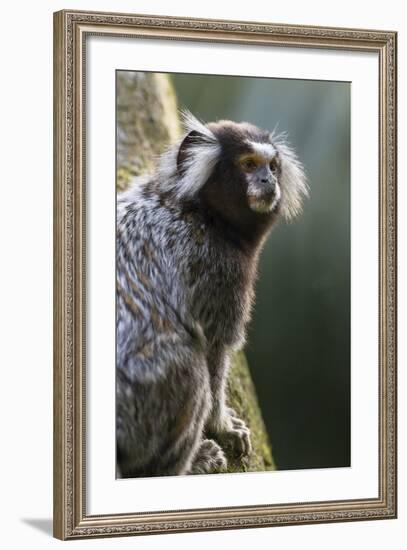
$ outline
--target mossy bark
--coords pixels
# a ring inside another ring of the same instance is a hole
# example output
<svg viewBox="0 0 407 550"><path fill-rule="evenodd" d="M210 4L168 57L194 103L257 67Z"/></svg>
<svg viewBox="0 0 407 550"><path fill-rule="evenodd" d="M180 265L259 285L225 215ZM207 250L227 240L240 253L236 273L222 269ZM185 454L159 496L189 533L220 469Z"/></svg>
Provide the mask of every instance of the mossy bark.
<svg viewBox="0 0 407 550"><path fill-rule="evenodd" d="M251 441L253 450L250 456L244 459L237 459L232 456L228 456L228 472L257 471L274 470L276 467L273 459L271 446L262 416L247 360L243 352L239 352L234 355L231 368L228 379L227 390L228 405L237 412L239 417L245 421L251 432Z"/></svg>
<svg viewBox="0 0 407 550"><path fill-rule="evenodd" d="M163 152L166 146L178 137L180 129L175 91L168 76L161 74L120 71L117 76L117 188L119 192L125 189L133 178L152 169L156 156ZM228 455L228 472L262 471L275 469L270 443L261 413L255 389L244 353L239 351L233 358L227 386L228 405L233 408L249 427L251 432L252 452L248 458L238 458Z"/></svg>
<svg viewBox="0 0 407 550"><path fill-rule="evenodd" d="M175 140L179 133L180 129L175 92L168 77L164 74L121 71L117 73L117 184L118 190L124 190L133 177L150 171L154 164L154 159L163 152L165 146Z"/></svg>

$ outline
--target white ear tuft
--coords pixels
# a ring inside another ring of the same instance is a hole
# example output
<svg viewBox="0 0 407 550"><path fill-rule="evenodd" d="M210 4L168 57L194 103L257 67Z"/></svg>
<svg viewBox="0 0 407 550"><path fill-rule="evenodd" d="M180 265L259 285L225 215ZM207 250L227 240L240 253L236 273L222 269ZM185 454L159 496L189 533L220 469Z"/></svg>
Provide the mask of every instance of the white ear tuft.
<svg viewBox="0 0 407 550"><path fill-rule="evenodd" d="M182 165L182 175L179 180L176 189L176 193L179 198L192 198L204 185L210 176L219 158L221 149L220 145L216 137L213 133L204 123L200 121L188 110L182 110L181 115L186 134L181 143L180 147L192 132L194 135L184 152L184 157Z"/></svg>
<svg viewBox="0 0 407 550"><path fill-rule="evenodd" d="M281 162L281 179L282 197L281 210L282 214L287 220L291 220L301 212L303 199L309 194L306 175L302 164L299 160L294 151L289 145L286 139L286 134L282 133L277 136L273 133L271 137L273 143L280 154Z"/></svg>
<svg viewBox="0 0 407 550"><path fill-rule="evenodd" d="M161 157L159 168L160 178L163 189L172 189L179 199L193 198L205 184L211 175L219 159L221 151L221 146L215 135L207 126L188 111L184 110L181 115L186 132L180 140ZM182 157L182 171L177 167L180 148L183 148ZM190 133L194 134L190 140L187 139Z"/></svg>
<svg viewBox="0 0 407 550"><path fill-rule="evenodd" d="M206 142L204 141L200 144L194 145L189 147L186 158L183 164L183 174L179 180L176 189L176 193L179 198L191 198L198 193L208 180L212 173L219 159L221 148L219 142Z"/></svg>
<svg viewBox="0 0 407 550"><path fill-rule="evenodd" d="M193 131L197 132L202 135L210 141L218 142L216 138L212 131L201 121L197 118L188 110L184 108L180 114L182 121L184 127L187 133Z"/></svg>

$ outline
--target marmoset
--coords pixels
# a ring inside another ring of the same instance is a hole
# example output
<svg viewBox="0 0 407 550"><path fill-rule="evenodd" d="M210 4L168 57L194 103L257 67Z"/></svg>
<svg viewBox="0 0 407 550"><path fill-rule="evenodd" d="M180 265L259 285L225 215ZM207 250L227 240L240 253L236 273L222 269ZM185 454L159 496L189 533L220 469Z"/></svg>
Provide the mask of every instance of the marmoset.
<svg viewBox="0 0 407 550"><path fill-rule="evenodd" d="M183 113L185 132L181 139L160 157L154 173L136 180L130 189L119 195L117 202L117 345L116 422L118 477L139 477L223 472L228 464L223 450L228 446L237 455L248 455L251 451L249 428L226 403L225 390L231 353L243 346L254 297L254 285L259 254L271 228L280 217L291 219L300 212L303 198L307 193L307 185L303 167L284 135L263 130L247 122L237 123L225 120L204 124L187 111Z"/></svg>

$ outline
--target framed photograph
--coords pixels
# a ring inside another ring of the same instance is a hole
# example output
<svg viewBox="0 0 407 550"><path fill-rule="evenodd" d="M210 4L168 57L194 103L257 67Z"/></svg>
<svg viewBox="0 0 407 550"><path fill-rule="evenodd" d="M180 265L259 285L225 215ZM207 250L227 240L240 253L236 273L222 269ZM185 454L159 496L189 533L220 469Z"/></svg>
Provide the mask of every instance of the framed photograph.
<svg viewBox="0 0 407 550"><path fill-rule="evenodd" d="M63 10L54 14L54 536L64 539L396 518L396 32L387 31L313 27Z"/></svg>

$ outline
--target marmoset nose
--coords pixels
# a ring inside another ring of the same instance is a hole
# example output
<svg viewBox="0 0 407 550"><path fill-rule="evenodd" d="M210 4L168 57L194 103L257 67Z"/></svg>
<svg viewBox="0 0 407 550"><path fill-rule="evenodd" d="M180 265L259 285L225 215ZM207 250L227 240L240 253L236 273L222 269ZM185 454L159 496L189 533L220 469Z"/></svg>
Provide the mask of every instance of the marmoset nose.
<svg viewBox="0 0 407 550"><path fill-rule="evenodd" d="M257 176L259 184L263 187L265 191L269 191L272 187L274 189L275 185L274 178L272 173L268 166L262 166L258 169Z"/></svg>
<svg viewBox="0 0 407 550"><path fill-rule="evenodd" d="M262 190L262 194L264 197L266 199L270 197L272 198L274 196L276 188L276 183L274 178L272 177L265 177L260 179L260 183Z"/></svg>

